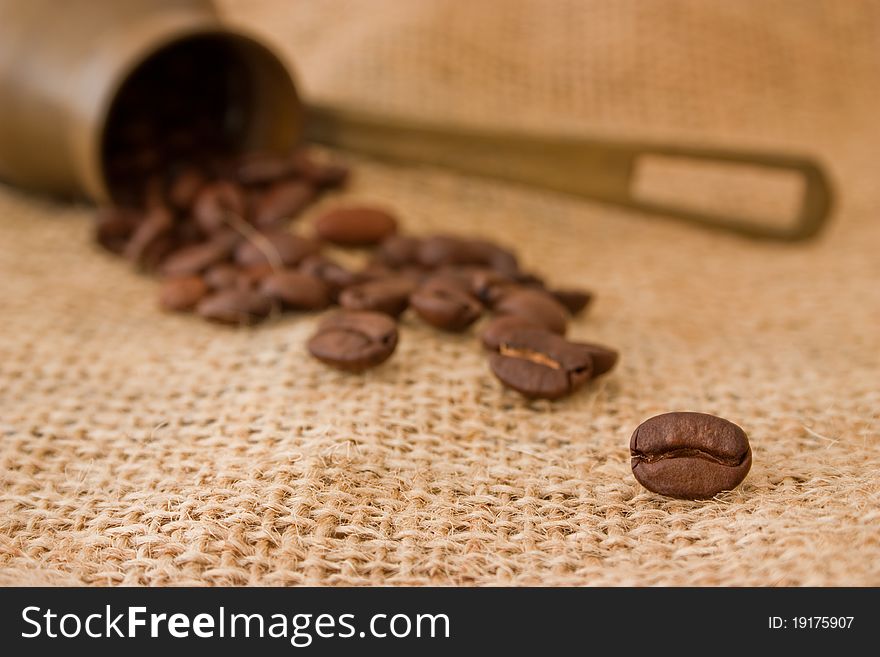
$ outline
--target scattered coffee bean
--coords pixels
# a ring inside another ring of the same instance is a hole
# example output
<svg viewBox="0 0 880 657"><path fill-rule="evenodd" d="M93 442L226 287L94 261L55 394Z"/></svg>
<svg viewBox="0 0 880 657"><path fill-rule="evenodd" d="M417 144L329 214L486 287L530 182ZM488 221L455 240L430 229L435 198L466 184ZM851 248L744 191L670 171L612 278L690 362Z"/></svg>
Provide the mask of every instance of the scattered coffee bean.
<svg viewBox="0 0 880 657"><path fill-rule="evenodd" d="M267 184L295 176L298 168L297 162L290 156L280 155L272 153L249 153L241 158L240 162L235 165L234 176L237 181L244 185Z"/></svg>
<svg viewBox="0 0 880 657"><path fill-rule="evenodd" d="M518 289L502 296L500 300L494 305L493 310L500 315L516 315L527 318L553 332L561 335L565 333L569 314L565 307L549 294L541 290L533 289Z"/></svg>
<svg viewBox="0 0 880 657"><path fill-rule="evenodd" d="M218 290L235 287L240 279L240 270L232 264L222 263L211 267L205 272L203 278L208 288L212 290Z"/></svg>
<svg viewBox="0 0 880 657"><path fill-rule="evenodd" d="M516 315L501 315L490 320L483 329L480 335L483 347L491 351L497 351L508 335L515 329L530 328L540 329L545 328L527 318Z"/></svg>
<svg viewBox="0 0 880 657"><path fill-rule="evenodd" d="M353 272L324 256L320 255L306 257L300 264L298 268L302 273L319 278L327 287L332 299L336 300L340 291L345 288L366 281L365 277L359 273Z"/></svg>
<svg viewBox="0 0 880 657"><path fill-rule="evenodd" d="M631 463L634 476L647 490L667 496L684 499L701 499L710 498L721 492L733 489L743 481L751 466L751 451L747 436L740 427L722 418L707 414L691 412L672 412L650 418L637 427L630 440Z"/></svg>
<svg viewBox="0 0 880 657"><path fill-rule="evenodd" d="M417 286L417 282L409 278L401 276L393 276L351 286L342 291L339 297L339 304L344 308L352 310L366 310L384 313L393 317L397 317L405 311L409 303L409 297Z"/></svg>
<svg viewBox="0 0 880 657"><path fill-rule="evenodd" d="M414 237L402 235L392 235L381 242L374 256L376 264L392 268L399 268L405 266L417 264L421 240Z"/></svg>
<svg viewBox="0 0 880 657"><path fill-rule="evenodd" d="M253 211L253 220L256 225L263 229L277 228L301 212L314 200L316 193L313 185L297 180L289 180L276 183L256 198Z"/></svg>
<svg viewBox="0 0 880 657"><path fill-rule="evenodd" d="M201 273L211 266L227 260L241 240L240 236L230 230L217 234L209 241L184 248L175 252L164 261L160 269L162 274L166 276L181 276Z"/></svg>
<svg viewBox="0 0 880 657"><path fill-rule="evenodd" d="M256 323L269 315L272 308L270 300L264 295L252 289L233 288L216 292L202 299L196 307L196 311L202 318L221 323L237 325L247 325Z"/></svg>
<svg viewBox="0 0 880 657"><path fill-rule="evenodd" d="M159 300L160 307L165 310L178 312L192 310L208 292L208 286L200 276L185 276L166 279L163 283L160 291Z"/></svg>
<svg viewBox="0 0 880 657"><path fill-rule="evenodd" d="M316 358L329 365L345 370L357 372L380 364L389 358L395 349L398 341L398 332L395 322L385 314L373 312L353 311L341 311L323 321L315 334L308 342L308 350Z"/></svg>
<svg viewBox="0 0 880 657"><path fill-rule="evenodd" d="M125 247L123 253L124 257L136 263L142 263L145 255L151 247L158 242L170 232L173 224L171 215L165 208L157 207L150 210L138 225Z"/></svg>
<svg viewBox="0 0 880 657"><path fill-rule="evenodd" d="M331 301L326 285L318 278L293 270L287 270L269 274L260 282L260 291L265 295L279 302L284 309L318 310L327 307Z"/></svg>
<svg viewBox="0 0 880 657"><path fill-rule="evenodd" d="M227 230L230 225L230 221L236 219L240 220L245 214L246 200L243 191L239 186L227 181L221 181L202 188L195 199L192 213L196 223L206 234L213 234L221 230Z"/></svg>
<svg viewBox="0 0 880 657"><path fill-rule="evenodd" d="M602 345L591 343L585 343L577 342L576 344L586 349L590 354L592 358L592 377L595 378L605 374L610 371L616 366L619 356L617 351Z"/></svg>
<svg viewBox="0 0 880 657"><path fill-rule="evenodd" d="M409 301L411 306L422 319L433 326L448 331L463 331L476 321L482 313L483 307L474 297L462 291L460 287L443 279L430 279L411 294Z"/></svg>
<svg viewBox="0 0 880 657"><path fill-rule="evenodd" d="M315 230L319 237L332 243L344 246L360 246L375 245L397 231L397 222L394 216L383 209L365 206L344 206L335 208L319 216L315 222Z"/></svg>
<svg viewBox="0 0 880 657"><path fill-rule="evenodd" d="M295 267L305 258L318 252L320 248L319 244L311 239L295 235L283 230L276 230L259 233L240 244L235 254L235 260L239 265L244 266L269 263L273 265L287 267Z"/></svg>
<svg viewBox="0 0 880 657"><path fill-rule="evenodd" d="M137 228L139 223L143 218L143 214L139 211L129 208L106 207L99 210L96 223L94 235L96 241L107 250L113 253L120 254L124 251L128 240Z"/></svg>
<svg viewBox="0 0 880 657"><path fill-rule="evenodd" d="M476 297L488 307L493 308L500 300L503 296L512 292L521 287L514 279L507 275L490 269L476 271L471 278L471 290Z"/></svg>
<svg viewBox="0 0 880 657"><path fill-rule="evenodd" d="M593 360L590 350L543 329L521 328L512 330L506 334L497 351L490 354L490 366L494 374L502 383L529 398L555 399L568 395L588 381L592 374Z"/></svg>
<svg viewBox="0 0 880 657"><path fill-rule="evenodd" d="M558 301L567 308L571 315L577 315L587 307L592 300L592 293L585 290L569 288L558 289L550 290L550 294Z"/></svg>

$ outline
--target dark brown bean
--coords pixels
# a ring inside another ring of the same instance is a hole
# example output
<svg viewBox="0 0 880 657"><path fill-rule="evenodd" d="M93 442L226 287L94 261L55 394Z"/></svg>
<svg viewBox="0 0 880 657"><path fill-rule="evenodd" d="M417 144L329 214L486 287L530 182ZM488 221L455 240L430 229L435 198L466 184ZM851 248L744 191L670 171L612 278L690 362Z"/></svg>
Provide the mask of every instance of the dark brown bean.
<svg viewBox="0 0 880 657"><path fill-rule="evenodd" d="M279 264L285 267L296 267L304 258L317 253L321 248L315 240L295 235L283 230L262 232L242 243L237 250L235 256L236 262L243 266L268 263L273 264Z"/></svg>
<svg viewBox="0 0 880 657"><path fill-rule="evenodd" d="M167 276L180 276L201 273L213 265L226 261L235 249L241 238L235 233L231 231L225 231L217 234L209 241L180 249L169 256L162 264L160 269L161 273Z"/></svg>
<svg viewBox="0 0 880 657"><path fill-rule="evenodd" d="M277 271L284 271L282 270L277 270L271 265L267 263L262 263L239 268L238 286L247 289L258 287L262 282L266 278Z"/></svg>
<svg viewBox="0 0 880 657"><path fill-rule="evenodd" d="M722 418L707 414L691 412L673 412L652 417L637 427L630 440L631 464L634 476L645 488L659 494L682 499L704 499L734 488L742 482L750 469L752 458L748 438L740 427Z"/></svg>
<svg viewBox="0 0 880 657"><path fill-rule="evenodd" d="M592 373L593 378L603 375L612 370L616 365L620 356L617 351L605 346L593 343L589 343L577 342L576 344L587 349L591 354L593 366Z"/></svg>
<svg viewBox="0 0 880 657"><path fill-rule="evenodd" d="M529 398L556 399L572 393L591 378L593 362L590 350L543 329L522 328L510 331L502 340L498 350L490 355L490 365L493 373L502 383Z"/></svg>
<svg viewBox="0 0 880 657"><path fill-rule="evenodd" d="M334 161L320 161L307 152L300 151L293 154L291 160L295 167L298 174L310 182L322 188L334 188L342 186L347 182L350 173L348 167Z"/></svg>
<svg viewBox="0 0 880 657"><path fill-rule="evenodd" d="M328 306L330 302L329 292L325 284L318 278L293 270L287 270L270 274L261 281L260 290L263 294L281 303L283 308L291 309L312 310L322 309Z"/></svg>
<svg viewBox="0 0 880 657"><path fill-rule="evenodd" d="M252 289L233 288L216 292L202 299L195 308L197 312L202 318L221 323L239 325L255 324L270 314L272 307L271 301L264 295Z"/></svg>
<svg viewBox="0 0 880 657"><path fill-rule="evenodd" d="M381 208L365 206L345 206L332 209L319 216L315 222L315 230L319 237L332 243L343 246L363 246L377 244L397 231L397 221L391 213Z"/></svg>
<svg viewBox="0 0 880 657"><path fill-rule="evenodd" d="M100 210L98 214L95 229L95 240L103 247L113 253L121 254L131 236L143 218L143 212L127 208L107 207Z"/></svg>
<svg viewBox="0 0 880 657"><path fill-rule="evenodd" d="M418 283L411 278L399 276L395 276L359 284L347 288L340 293L339 302L342 307L352 310L364 310L381 312L397 318L408 306L410 294L414 291Z"/></svg>
<svg viewBox="0 0 880 657"><path fill-rule="evenodd" d="M315 190L313 186L303 181L295 180L286 180L274 184L270 188L256 196L253 202L253 223L260 228L269 229L281 226L302 212L315 198Z"/></svg>
<svg viewBox="0 0 880 657"><path fill-rule="evenodd" d="M251 153L242 157L234 167L234 176L236 180L245 185L255 185L272 183L298 174L297 164L291 156L271 153Z"/></svg>
<svg viewBox="0 0 880 657"><path fill-rule="evenodd" d="M205 175L198 169L194 167L187 167L176 174L170 184L167 196L168 202L174 207L179 210L188 209L192 207L200 191L207 181Z"/></svg>
<svg viewBox="0 0 880 657"><path fill-rule="evenodd" d="M435 327L449 331L463 331L476 321L482 313L483 307L476 299L453 283L443 279L430 279L410 295L409 303L418 315L425 321Z"/></svg>
<svg viewBox="0 0 880 657"><path fill-rule="evenodd" d="M324 320L308 343L308 350L314 357L331 366L350 371L360 371L378 365L388 359L395 349L398 341L398 333L396 324L390 317L381 313L357 311L341 311Z"/></svg>
<svg viewBox="0 0 880 657"><path fill-rule="evenodd" d="M414 265L418 263L418 256L421 243L420 239L414 237L401 235L392 235L381 242L374 256L376 263L392 268L399 268L405 266Z"/></svg>
<svg viewBox="0 0 880 657"><path fill-rule="evenodd" d="M558 289L549 290L550 294L558 301L569 310L571 315L577 315L582 311L591 303L593 296L590 291L573 288L562 288Z"/></svg>
<svg viewBox="0 0 880 657"><path fill-rule="evenodd" d="M503 315L492 318L484 327L480 335L483 347L491 351L497 351L506 338L513 330L525 328L534 328L539 329L546 328L526 318L516 315Z"/></svg>
<svg viewBox="0 0 880 657"><path fill-rule="evenodd" d="M338 296L339 292L347 287L366 281L365 277L349 270L325 256L315 255L306 258L301 262L298 268L302 273L318 278L324 282L334 301Z"/></svg>
<svg viewBox="0 0 880 657"><path fill-rule="evenodd" d="M145 252L154 244L170 233L174 221L169 211L163 207L153 207L144 217L138 225L124 249L123 256L135 263L142 262Z"/></svg>
<svg viewBox="0 0 880 657"><path fill-rule="evenodd" d="M484 269L474 273L471 279L471 291L478 299L488 307L493 308L500 300L503 296L512 292L521 287L514 279L507 275L491 269Z"/></svg>
<svg viewBox="0 0 880 657"><path fill-rule="evenodd" d="M200 276L186 276L166 279L162 285L159 297L159 304L162 309L169 311L191 311L208 292L208 286Z"/></svg>
<svg viewBox="0 0 880 657"><path fill-rule="evenodd" d="M220 181L203 187L195 199L192 212L196 223L205 233L212 234L229 228L231 221L242 220L246 212L246 199L242 189L236 184L226 181Z"/></svg>
<svg viewBox="0 0 880 657"><path fill-rule="evenodd" d="M226 263L222 263L211 267L204 273L204 280L210 290L217 290L235 287L239 281L241 272L236 266Z"/></svg>
<svg viewBox="0 0 880 657"><path fill-rule="evenodd" d="M500 300L494 305L493 310L500 315L518 315L540 324L549 330L561 335L565 333L569 314L568 310L554 298L546 292L535 289L518 289L502 296Z"/></svg>

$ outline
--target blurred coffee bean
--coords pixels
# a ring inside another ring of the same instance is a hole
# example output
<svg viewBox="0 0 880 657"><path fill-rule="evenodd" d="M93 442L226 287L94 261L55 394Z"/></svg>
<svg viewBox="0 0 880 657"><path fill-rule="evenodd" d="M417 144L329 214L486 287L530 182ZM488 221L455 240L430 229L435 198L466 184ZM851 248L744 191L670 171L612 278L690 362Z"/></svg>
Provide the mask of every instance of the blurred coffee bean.
<svg viewBox="0 0 880 657"><path fill-rule="evenodd" d="M241 240L240 236L231 231L224 231L217 234L208 241L181 249L171 254L161 265L160 272L166 276L180 276L200 273L214 265L228 260Z"/></svg>
<svg viewBox="0 0 880 657"><path fill-rule="evenodd" d="M210 267L205 273L203 277L208 288L212 290L218 290L234 287L239 283L241 272L237 267L231 264L226 263L222 263Z"/></svg>
<svg viewBox="0 0 880 657"><path fill-rule="evenodd" d="M587 307L592 300L592 293L586 290L570 288L561 288L549 290L550 294L558 301L567 308L572 315L577 315Z"/></svg>
<svg viewBox="0 0 880 657"><path fill-rule="evenodd" d="M168 202L174 207L179 210L185 210L192 207L200 191L207 181L205 176L197 167L186 167L175 174L169 187L167 195Z"/></svg>
<svg viewBox="0 0 880 657"><path fill-rule="evenodd" d="M253 224L264 229L279 227L302 212L315 199L315 191L313 186L305 182L296 180L289 180L276 183L264 191L257 194L252 205Z"/></svg>
<svg viewBox="0 0 880 657"><path fill-rule="evenodd" d="M319 252L320 246L315 240L295 235L283 230L263 231L240 244L235 254L236 263L243 266L269 263L273 265L277 263L285 267L294 267L307 257Z"/></svg>
<svg viewBox="0 0 880 657"><path fill-rule="evenodd" d="M191 311L209 291L208 286L200 276L185 276L165 279L160 289L159 302L161 308L170 311Z"/></svg>
<svg viewBox="0 0 880 657"><path fill-rule="evenodd" d="M545 328L539 324L534 322L527 318L515 315L502 315L493 318L486 324L480 334L481 341L484 347L491 351L497 351L500 346L508 335L513 331L517 329L528 328L536 328L540 329Z"/></svg>
<svg viewBox="0 0 880 657"><path fill-rule="evenodd" d="M315 222L315 230L320 238L341 246L358 246L375 245L396 232L397 228L397 221L393 215L386 210L380 208L365 206L342 206L330 210L319 216Z"/></svg>
<svg viewBox="0 0 880 657"><path fill-rule="evenodd" d="M201 317L216 322L235 325L247 325L256 323L268 316L272 308L271 302L264 294L252 289L233 288L215 292L201 300L196 307L196 311Z"/></svg>
<svg viewBox="0 0 880 657"><path fill-rule="evenodd" d="M539 324L551 331L561 335L565 333L569 314L568 309L549 294L543 291L535 289L518 289L503 295L493 308L494 312L500 315L517 315Z"/></svg>
<svg viewBox="0 0 880 657"><path fill-rule="evenodd" d="M129 241L124 248L123 255L129 260L136 263L141 263L144 255L148 248L170 232L172 228L173 220L169 211L163 207L155 207L149 210L137 226Z"/></svg>
<svg viewBox="0 0 880 657"><path fill-rule="evenodd" d="M392 268L397 268L418 263L421 239L403 235L392 235L382 241L374 255L374 262Z"/></svg>
<svg viewBox="0 0 880 657"><path fill-rule="evenodd" d="M381 312L394 317L399 316L408 307L410 294L414 291L418 283L411 278L395 276L359 284L347 288L339 294L339 304L344 308L352 310L363 310Z"/></svg>
<svg viewBox="0 0 880 657"><path fill-rule="evenodd" d="M261 281L259 290L270 298L280 302L282 308L304 310L318 310L327 307L330 302L330 296L326 285L318 278L293 270L286 270L270 274Z"/></svg>
<svg viewBox="0 0 880 657"><path fill-rule="evenodd" d="M308 342L308 350L316 358L327 364L340 369L357 372L376 366L387 360L395 350L398 340L397 324L389 317L382 313L358 311L341 311L322 321L317 331Z"/></svg>
<svg viewBox="0 0 880 657"><path fill-rule="evenodd" d="M230 218L243 220L246 209L246 200L242 189L236 184L226 181L220 181L203 187L196 197L192 211L193 218L200 228L207 234L212 234L230 227Z"/></svg>
<svg viewBox="0 0 880 657"><path fill-rule="evenodd" d="M482 313L484 307L476 299L449 279L431 278L412 293L409 299L410 305L423 320L435 327L449 331L463 331L476 321Z"/></svg>

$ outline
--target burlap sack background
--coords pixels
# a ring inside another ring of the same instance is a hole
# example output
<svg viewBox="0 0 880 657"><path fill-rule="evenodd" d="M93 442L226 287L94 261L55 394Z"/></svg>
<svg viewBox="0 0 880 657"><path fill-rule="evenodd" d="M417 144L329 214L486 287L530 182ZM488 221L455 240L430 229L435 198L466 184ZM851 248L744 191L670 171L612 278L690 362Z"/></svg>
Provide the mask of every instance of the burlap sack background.
<svg viewBox="0 0 880 657"><path fill-rule="evenodd" d="M357 180L345 197L393 204L411 229L468 231L503 239L556 282L589 285L599 299L571 334L619 346L623 358L614 375L566 401L529 403L496 384L472 336L442 336L408 318L398 353L386 366L358 377L332 372L308 359L303 348L316 318L291 318L254 330L234 331L155 311L155 284L90 245L90 212L0 188L0 421L3 487L0 502L0 560L3 583L174 584L572 584L880 585L880 256L880 121L880 6L869 2L697 2L381 1L225 2L226 13L273 38L295 61L303 87L312 97L449 121L780 148L818 153L829 166L841 191L834 224L816 244L790 246L752 243L549 194L427 170L411 170L356 160ZM627 438L645 417L671 409L694 409L720 414L741 424L751 436L755 465L742 487L708 502L673 501L645 492L630 475ZM662 186L675 191L699 190L743 210L752 200L712 181L686 177Z"/></svg>

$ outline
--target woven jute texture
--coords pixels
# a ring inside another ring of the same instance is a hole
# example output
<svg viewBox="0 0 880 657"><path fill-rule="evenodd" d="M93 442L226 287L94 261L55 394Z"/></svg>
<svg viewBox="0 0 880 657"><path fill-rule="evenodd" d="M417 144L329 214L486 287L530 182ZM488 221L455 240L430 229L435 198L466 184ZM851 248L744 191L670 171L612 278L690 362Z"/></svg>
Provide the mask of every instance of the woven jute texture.
<svg viewBox="0 0 880 657"><path fill-rule="evenodd" d="M871 2L432 1L284 2L225 2L224 12L274 41L294 61L304 93L313 98L448 122L811 152L828 165L840 194L833 223L818 241L803 245L757 243L552 194L429 169L397 167L354 158L355 180L341 198L388 203L411 231L456 231L491 237L513 247L554 283L590 286L598 300L570 334L619 347L623 357L615 373L564 401L528 402L497 384L473 335L443 335L406 317L397 354L385 366L358 376L334 372L311 360L303 348L317 317L291 316L251 330L234 330L156 311L156 285L90 243L91 211L0 187L0 426L3 482L0 503L0 583L180 585L207 584L880 585L880 120L880 6ZM755 465L742 486L707 502L674 501L646 492L631 476L627 441L635 426L653 414L678 409L717 413L743 426L751 438ZM658 183L665 193L692 193L746 212L761 198L693 170Z"/></svg>

